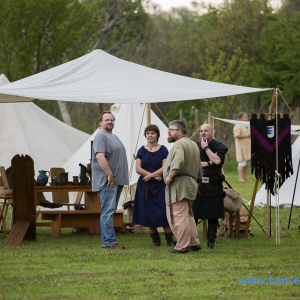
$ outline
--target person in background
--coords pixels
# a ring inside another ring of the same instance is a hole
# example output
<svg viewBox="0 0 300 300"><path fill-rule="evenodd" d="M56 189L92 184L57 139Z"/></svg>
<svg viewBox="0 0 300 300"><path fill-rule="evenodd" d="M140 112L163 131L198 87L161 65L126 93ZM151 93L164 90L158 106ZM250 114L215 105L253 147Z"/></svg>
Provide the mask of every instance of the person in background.
<svg viewBox="0 0 300 300"><path fill-rule="evenodd" d="M222 174L222 166L225 160L225 155L228 149L225 145L213 139L214 132L212 126L208 124L203 124L200 130L201 142L197 143L200 150L201 165L203 170L203 174L202 181L199 185L198 189L200 194L193 203L192 207L196 224L198 223L198 219L208 219L207 246L211 249L215 249L215 243L219 218L224 218L224 205L223 201L224 195L222 182L225 178Z"/></svg>
<svg viewBox="0 0 300 300"><path fill-rule="evenodd" d="M251 157L251 139L250 128L240 125L235 125L233 129L233 133L235 138L236 152L236 159L238 163L238 165L239 181L244 182L244 181L248 181L247 176L247 167L250 163ZM246 112L241 112L238 117L240 121L248 121L248 117Z"/></svg>
<svg viewBox="0 0 300 300"><path fill-rule="evenodd" d="M162 179L163 169L168 155L168 151L166 147L158 143L160 135L159 129L156 125L150 124L144 129L144 135L147 140L147 145L141 147L138 151L136 157L136 172L140 175L137 186L134 202L132 223L141 225L145 227L149 227L150 233L154 246L160 246L161 244L160 236L157 230L157 227L164 227L165 237L168 246L174 246L171 229L170 229L166 215L165 190L165 184Z"/></svg>
<svg viewBox="0 0 300 300"><path fill-rule="evenodd" d="M168 142L174 144L167 158L163 173L164 180L167 186L165 192L167 208L167 216L170 227L177 240L176 247L168 252L181 254L188 253L190 250L197 251L201 249L199 238L191 206L193 201L197 196L198 182L202 176L202 171L198 146L186 136L187 132L186 124L183 121L175 120L169 124L168 135Z"/></svg>
<svg viewBox="0 0 300 300"><path fill-rule="evenodd" d="M104 111L99 118L100 129L94 139L92 150L92 191L99 193L101 203L100 224L101 237L102 241L102 248L125 249L124 246L117 244L115 234L113 223L113 216L116 210L123 186L129 184L128 169L126 153L124 145L116 135L112 133L114 126L115 119L113 115L110 111Z"/></svg>

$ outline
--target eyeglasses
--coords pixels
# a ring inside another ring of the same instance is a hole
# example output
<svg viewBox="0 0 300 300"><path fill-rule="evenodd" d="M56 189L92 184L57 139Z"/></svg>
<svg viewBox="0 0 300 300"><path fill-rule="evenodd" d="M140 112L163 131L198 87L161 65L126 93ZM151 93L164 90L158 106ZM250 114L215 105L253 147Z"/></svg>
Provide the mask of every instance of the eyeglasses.
<svg viewBox="0 0 300 300"><path fill-rule="evenodd" d="M168 131L178 130L180 129L170 129L169 127Z"/></svg>
<svg viewBox="0 0 300 300"><path fill-rule="evenodd" d="M107 122L111 121L109 122L115 122L115 120L111 119L105 119L107 120L102 120L102 121Z"/></svg>

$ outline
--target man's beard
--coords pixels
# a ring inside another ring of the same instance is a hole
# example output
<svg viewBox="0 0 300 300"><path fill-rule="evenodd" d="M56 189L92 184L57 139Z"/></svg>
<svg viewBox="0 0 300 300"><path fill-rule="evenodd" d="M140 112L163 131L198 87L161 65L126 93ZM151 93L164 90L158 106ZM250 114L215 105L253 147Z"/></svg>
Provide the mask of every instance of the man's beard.
<svg viewBox="0 0 300 300"><path fill-rule="evenodd" d="M109 127L109 125L108 125L104 127L103 127L106 131L111 132L112 132L113 127L115 126L111 125L110 125L112 127Z"/></svg>
<svg viewBox="0 0 300 300"><path fill-rule="evenodd" d="M176 140L171 136L170 135L167 139L168 142L171 143L176 142Z"/></svg>

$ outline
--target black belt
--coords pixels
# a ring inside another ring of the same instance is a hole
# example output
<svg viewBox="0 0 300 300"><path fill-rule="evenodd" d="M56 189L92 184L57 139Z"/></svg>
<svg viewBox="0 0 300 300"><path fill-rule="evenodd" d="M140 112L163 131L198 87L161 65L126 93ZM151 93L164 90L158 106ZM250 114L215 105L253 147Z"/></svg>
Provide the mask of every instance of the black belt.
<svg viewBox="0 0 300 300"><path fill-rule="evenodd" d="M213 176L207 177L202 177L202 183L209 183L214 185L222 183L225 179L224 173L220 175Z"/></svg>

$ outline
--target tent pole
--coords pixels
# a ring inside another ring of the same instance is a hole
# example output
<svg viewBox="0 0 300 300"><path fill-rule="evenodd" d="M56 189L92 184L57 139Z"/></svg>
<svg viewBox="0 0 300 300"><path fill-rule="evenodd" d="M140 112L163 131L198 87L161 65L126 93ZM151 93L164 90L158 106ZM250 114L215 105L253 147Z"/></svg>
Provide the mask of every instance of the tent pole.
<svg viewBox="0 0 300 300"><path fill-rule="evenodd" d="M103 111L103 107L102 103L100 103L98 104L99 112L99 117L101 115Z"/></svg>
<svg viewBox="0 0 300 300"><path fill-rule="evenodd" d="M270 198L269 203L269 210L270 218L269 225L270 229L269 227L269 234L271 238L271 221L272 223L271 216L271 212L272 214L271 207L271 193L269 190L269 200Z"/></svg>
<svg viewBox="0 0 300 300"><path fill-rule="evenodd" d="M297 172L295 183L293 195L291 207L289 219L288 225L288 229L289 229L291 218L292 213L293 205L295 194L295 192L297 184L299 169L300 161L300 157L299 160Z"/></svg>
<svg viewBox="0 0 300 300"><path fill-rule="evenodd" d="M245 231L244 236L244 238L248 238L248 234L251 220L251 218L253 210L255 199L256 194L259 181L259 173L258 176L256 178L255 183L251 200L250 206L249 213L248 217Z"/></svg>
<svg viewBox="0 0 300 300"><path fill-rule="evenodd" d="M151 124L151 103L147 103L147 126Z"/></svg>
<svg viewBox="0 0 300 300"><path fill-rule="evenodd" d="M269 227L269 210L270 196L268 184L267 182L267 196L266 211L267 215L266 216L266 238L268 239L270 238Z"/></svg>
<svg viewBox="0 0 300 300"><path fill-rule="evenodd" d="M208 124L212 125L212 123L211 112L208 112Z"/></svg>
<svg viewBox="0 0 300 300"><path fill-rule="evenodd" d="M248 234L251 220L251 217L253 210L256 194L257 191L260 174L258 172L258 174L255 181L253 192L251 200L250 208L249 210L250 214L248 217L247 224L245 229L244 238L248 238ZM269 107L269 118L272 117L272 114L274 110L276 101L276 89L274 89L274 90L270 107L271 107L271 111ZM267 238L268 236L268 226L267 228ZM267 225L269 222L269 220L267 220ZM268 206L268 202L267 200L267 204ZM267 207L267 211L268 213L268 209ZM268 190L267 191L268 193Z"/></svg>

